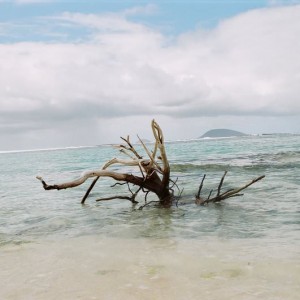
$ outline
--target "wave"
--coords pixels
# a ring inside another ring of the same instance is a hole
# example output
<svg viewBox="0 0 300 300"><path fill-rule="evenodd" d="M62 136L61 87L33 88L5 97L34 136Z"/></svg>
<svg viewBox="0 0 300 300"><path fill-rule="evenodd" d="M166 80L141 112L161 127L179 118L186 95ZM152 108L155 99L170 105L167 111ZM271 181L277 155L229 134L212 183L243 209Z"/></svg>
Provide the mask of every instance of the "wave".
<svg viewBox="0 0 300 300"><path fill-rule="evenodd" d="M267 153L233 157L227 157L218 159L198 161L197 163L183 162L185 161L171 163L170 167L172 172L179 172L186 173L184 172L211 171L221 171L235 169L241 169L264 170L272 168L275 169L287 169L300 168L300 151L286 151L272 154Z"/></svg>
<svg viewBox="0 0 300 300"><path fill-rule="evenodd" d="M100 147L98 146L70 146L68 147L62 147L50 148L32 149L14 150L8 150L0 151L0 154L7 154L16 153L39 152L50 151L67 150L78 149L93 148Z"/></svg>
<svg viewBox="0 0 300 300"><path fill-rule="evenodd" d="M193 172L195 173L197 172L201 173L206 172L220 172L236 170L246 170L250 169L253 171L263 171L272 167L272 165L268 164L255 165L251 165L237 166L229 164L203 164L199 165L187 164L173 164L169 167L171 167L171 172L178 173L185 173L189 174ZM279 168L289 168L292 166L288 165L286 166L282 166Z"/></svg>

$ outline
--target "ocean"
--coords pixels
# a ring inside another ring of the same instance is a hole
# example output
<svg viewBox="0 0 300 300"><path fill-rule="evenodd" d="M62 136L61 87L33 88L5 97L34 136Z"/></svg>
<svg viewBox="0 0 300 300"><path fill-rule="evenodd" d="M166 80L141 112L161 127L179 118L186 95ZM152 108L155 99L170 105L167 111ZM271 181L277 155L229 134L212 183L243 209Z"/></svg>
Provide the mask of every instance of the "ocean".
<svg viewBox="0 0 300 300"><path fill-rule="evenodd" d="M102 197L128 194L127 186L113 186L114 181L101 178L84 205L79 204L91 181L72 189L57 191L45 191L35 176L40 175L49 183L57 183L76 178L85 170L99 168L107 161L114 157L121 157L117 149L108 145L88 147L10 152L0 152L0 278L1 284L0 299L210 299L299 299L300 287L300 135L289 135L284 134L214 139L203 139L187 141L167 142L166 149L171 168L171 176L183 190L177 206L166 209L150 205L139 211L139 206L144 204L144 196L139 197L137 206L126 200L116 200L101 202L94 201ZM265 175L266 177L243 191L244 195L206 206L196 206L194 201L202 176L206 175L202 194L207 195L211 189L216 189L224 171L228 171L223 190L242 186L258 176ZM115 166L116 171L131 171L130 167Z"/></svg>

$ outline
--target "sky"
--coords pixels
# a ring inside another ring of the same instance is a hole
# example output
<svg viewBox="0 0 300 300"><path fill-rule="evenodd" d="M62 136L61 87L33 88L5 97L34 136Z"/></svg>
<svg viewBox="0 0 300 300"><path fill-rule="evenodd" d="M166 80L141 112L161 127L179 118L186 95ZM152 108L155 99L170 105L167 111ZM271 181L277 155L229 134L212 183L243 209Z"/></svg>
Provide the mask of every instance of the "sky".
<svg viewBox="0 0 300 300"><path fill-rule="evenodd" d="M195 139L211 129L226 128L241 131L249 134L270 133L300 133L300 1L218 0L152 0L147 1L113 0L109 1L95 0L60 1L56 0L0 0L0 151L94 145L119 142L119 136L131 135L133 142L137 140L136 135L152 140L150 124L153 118L160 124L167 140Z"/></svg>

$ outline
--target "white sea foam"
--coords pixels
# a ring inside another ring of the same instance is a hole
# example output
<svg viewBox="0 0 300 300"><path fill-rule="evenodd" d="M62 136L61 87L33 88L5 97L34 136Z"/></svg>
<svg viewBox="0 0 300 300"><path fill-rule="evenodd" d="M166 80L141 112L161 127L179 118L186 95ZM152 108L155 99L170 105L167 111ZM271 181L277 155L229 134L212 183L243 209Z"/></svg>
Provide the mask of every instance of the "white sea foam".
<svg viewBox="0 0 300 300"><path fill-rule="evenodd" d="M63 147L49 148L33 149L15 150L8 150L0 151L0 154L16 153L33 152L51 151L64 150L77 149L94 148L98 146L70 146L68 147Z"/></svg>

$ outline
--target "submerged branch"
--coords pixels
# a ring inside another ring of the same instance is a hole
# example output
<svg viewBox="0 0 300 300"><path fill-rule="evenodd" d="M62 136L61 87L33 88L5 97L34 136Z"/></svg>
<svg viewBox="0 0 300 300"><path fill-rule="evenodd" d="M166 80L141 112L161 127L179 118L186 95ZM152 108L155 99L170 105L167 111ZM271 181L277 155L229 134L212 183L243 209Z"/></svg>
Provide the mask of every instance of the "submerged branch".
<svg viewBox="0 0 300 300"><path fill-rule="evenodd" d="M129 196L114 196L110 197L102 198L96 200L97 202L104 201L113 200L115 199L128 200L135 204L139 203L137 202L139 201L136 201Z"/></svg>
<svg viewBox="0 0 300 300"><path fill-rule="evenodd" d="M207 174L204 174L201 182L199 187L198 192L196 196L196 198L200 198L200 196L203 185L206 175Z"/></svg>
<svg viewBox="0 0 300 300"><path fill-rule="evenodd" d="M198 205L202 205L206 204L210 202L219 202L221 201L232 197L243 196L243 194L239 194L239 192L245 189L256 182L257 182L265 177L265 175L263 175L259 177L254 179L248 183L243 186L239 188L234 189L230 189L223 193L220 192L222 186L224 181L224 179L227 173L227 171L226 171L221 179L221 180L218 187L217 194L215 197L211 198L210 197L213 191L214 190L211 190L209 196L205 199L201 197L199 191L196 196L196 198L195 203ZM203 184L204 178L203 176L199 189L200 192L201 191Z"/></svg>
<svg viewBox="0 0 300 300"><path fill-rule="evenodd" d="M227 171L225 171L223 176L222 177L218 187L217 196L218 197L219 197L222 185L223 185L224 179L227 173Z"/></svg>

